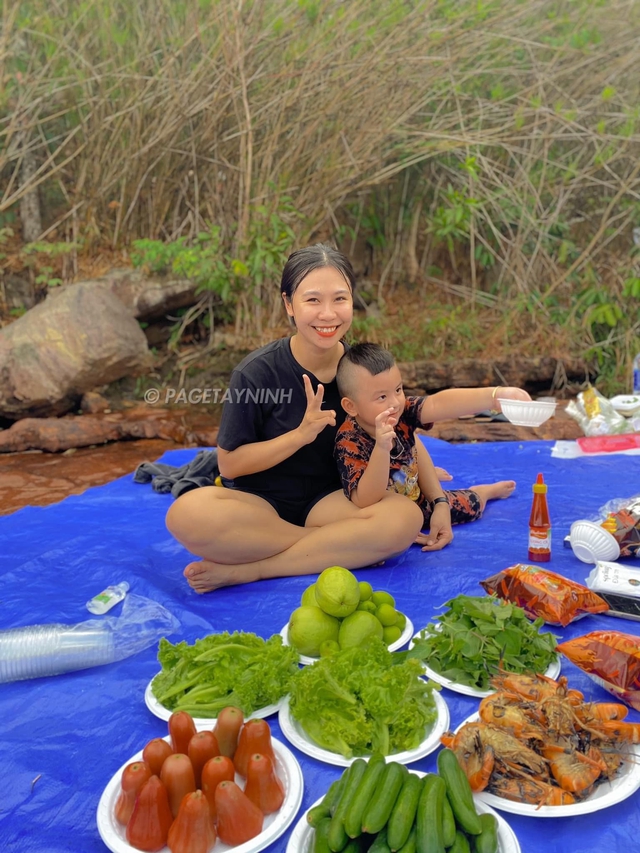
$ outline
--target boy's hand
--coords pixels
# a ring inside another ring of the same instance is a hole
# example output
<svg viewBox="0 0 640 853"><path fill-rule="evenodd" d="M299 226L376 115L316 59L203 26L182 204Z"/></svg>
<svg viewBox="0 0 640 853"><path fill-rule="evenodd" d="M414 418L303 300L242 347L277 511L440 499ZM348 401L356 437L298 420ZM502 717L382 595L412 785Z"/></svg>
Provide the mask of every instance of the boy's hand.
<svg viewBox="0 0 640 853"><path fill-rule="evenodd" d="M397 418L391 416L391 410L385 410L378 415L375 419L376 439L376 446L388 453L392 450L396 436L394 427L398 423Z"/></svg>
<svg viewBox="0 0 640 853"><path fill-rule="evenodd" d="M451 523L450 509L448 504L442 503L437 503L433 510L430 521L430 529L428 534L419 533L415 541L415 544L423 545L422 551L431 551L440 550L450 543L453 539L453 533Z"/></svg>
<svg viewBox="0 0 640 853"><path fill-rule="evenodd" d="M305 444L310 444L327 425L335 426L336 422L336 414L334 410L324 410L321 408L323 399L324 389L323 385L319 384L315 395L309 377L303 373L303 380L307 401L307 407L302 421L298 429L301 434Z"/></svg>
<svg viewBox="0 0 640 853"><path fill-rule="evenodd" d="M512 400L527 401L531 400L530 395L523 389L517 387L507 386L508 387L500 386L495 394L494 400L497 408L499 405L499 398L502 398Z"/></svg>
<svg viewBox="0 0 640 853"><path fill-rule="evenodd" d="M449 472L442 468L435 466L436 475L439 481L449 481L453 480L453 476Z"/></svg>

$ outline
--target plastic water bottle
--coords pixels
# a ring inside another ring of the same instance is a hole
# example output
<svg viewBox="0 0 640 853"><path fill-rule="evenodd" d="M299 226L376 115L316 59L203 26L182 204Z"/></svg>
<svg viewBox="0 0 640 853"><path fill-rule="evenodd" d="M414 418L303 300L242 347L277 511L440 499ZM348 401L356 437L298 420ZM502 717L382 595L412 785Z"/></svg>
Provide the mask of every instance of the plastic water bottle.
<svg viewBox="0 0 640 853"><path fill-rule="evenodd" d="M93 614L98 615L102 615L108 611L118 603L124 599L130 587L129 583L125 581L115 585L110 585L100 593L89 600L86 604L87 609Z"/></svg>
<svg viewBox="0 0 640 853"><path fill-rule="evenodd" d="M67 672L79 670L113 662L115 654L113 631L106 625L92 625L85 623L74 626L59 624L36 625L0 631L0 683L61 674Z"/></svg>
<svg viewBox="0 0 640 853"><path fill-rule="evenodd" d="M632 394L636 395L640 395L640 352L635 357L633 361L633 375L632 390Z"/></svg>

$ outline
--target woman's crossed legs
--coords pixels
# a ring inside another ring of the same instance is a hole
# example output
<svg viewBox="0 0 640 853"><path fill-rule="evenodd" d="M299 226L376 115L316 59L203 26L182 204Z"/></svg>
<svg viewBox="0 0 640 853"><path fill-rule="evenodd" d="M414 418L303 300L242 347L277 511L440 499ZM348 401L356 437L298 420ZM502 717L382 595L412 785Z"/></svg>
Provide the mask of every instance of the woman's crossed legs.
<svg viewBox="0 0 640 853"><path fill-rule="evenodd" d="M221 586L245 583L267 578L319 573L328 566L339 565L352 569L371 565L403 551L415 540L423 521L421 509L403 496L388 492L380 502L362 509L349 502L342 492L334 492L320 500L309 513L304 528L281 519L270 504L258 496L236 490L227 490L216 487L203 487L183 494L170 508L166 520L168 529L185 548L202 559L187 566L183 572L195 592L204 593Z"/></svg>

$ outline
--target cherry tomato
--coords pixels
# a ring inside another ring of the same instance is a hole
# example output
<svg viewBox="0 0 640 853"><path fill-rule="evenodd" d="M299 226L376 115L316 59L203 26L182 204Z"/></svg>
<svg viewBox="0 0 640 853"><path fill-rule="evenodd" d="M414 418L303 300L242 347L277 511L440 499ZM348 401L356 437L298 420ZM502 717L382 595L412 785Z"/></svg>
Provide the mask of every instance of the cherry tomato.
<svg viewBox="0 0 640 853"><path fill-rule="evenodd" d="M126 838L130 845L137 849L151 853L160 850L166 845L169 829L173 821L166 788L160 779L153 774L140 789L131 817L126 828Z"/></svg>
<svg viewBox="0 0 640 853"><path fill-rule="evenodd" d="M235 846L251 839L258 835L262 830L264 816L258 807L248 799L235 782L231 781L221 781L216 788L215 794L218 834L220 839L223 843Z"/></svg>

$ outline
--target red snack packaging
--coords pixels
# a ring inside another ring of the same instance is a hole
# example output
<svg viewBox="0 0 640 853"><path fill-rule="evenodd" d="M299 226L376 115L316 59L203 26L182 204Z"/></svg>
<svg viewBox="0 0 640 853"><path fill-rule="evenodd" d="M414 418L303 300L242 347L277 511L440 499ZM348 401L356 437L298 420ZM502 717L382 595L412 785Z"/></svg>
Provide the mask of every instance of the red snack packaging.
<svg viewBox="0 0 640 853"><path fill-rule="evenodd" d="M565 626L576 619L591 613L601 613L609 610L609 605L598 595L586 587L551 571L527 564L516 564L481 582L481 586L488 592L506 600L523 608L529 617L533 619L540 617L548 624Z"/></svg>
<svg viewBox="0 0 640 853"><path fill-rule="evenodd" d="M613 631L596 631L558 645L557 650L590 676L594 681L616 697L640 712L640 637Z"/></svg>

